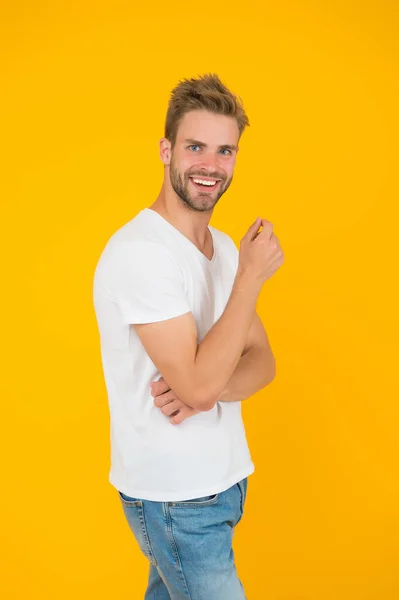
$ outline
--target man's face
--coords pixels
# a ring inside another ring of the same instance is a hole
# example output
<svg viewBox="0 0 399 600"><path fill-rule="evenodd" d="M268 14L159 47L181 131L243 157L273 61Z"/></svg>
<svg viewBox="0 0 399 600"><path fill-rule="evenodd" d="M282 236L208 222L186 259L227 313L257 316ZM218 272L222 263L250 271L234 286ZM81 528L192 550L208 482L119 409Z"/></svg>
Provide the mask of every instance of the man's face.
<svg viewBox="0 0 399 600"><path fill-rule="evenodd" d="M235 118L202 110L194 110L183 116L178 128L175 146L171 151L169 168L170 182L175 192L186 206L193 210L202 212L212 210L220 198L231 184L238 149L239 131Z"/></svg>

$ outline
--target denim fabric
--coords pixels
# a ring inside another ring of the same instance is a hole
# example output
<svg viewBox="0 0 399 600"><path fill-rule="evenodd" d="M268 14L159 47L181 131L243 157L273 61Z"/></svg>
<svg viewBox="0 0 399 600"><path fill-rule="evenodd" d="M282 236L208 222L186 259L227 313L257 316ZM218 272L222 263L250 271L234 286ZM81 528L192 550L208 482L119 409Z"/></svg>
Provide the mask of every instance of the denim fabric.
<svg viewBox="0 0 399 600"><path fill-rule="evenodd" d="M126 519L143 553L151 563L145 600L247 600L242 584L238 577L235 565L232 544L234 529L242 518L246 496L248 477L223 492L196 499L176 502L158 502L129 497L118 491Z"/></svg>

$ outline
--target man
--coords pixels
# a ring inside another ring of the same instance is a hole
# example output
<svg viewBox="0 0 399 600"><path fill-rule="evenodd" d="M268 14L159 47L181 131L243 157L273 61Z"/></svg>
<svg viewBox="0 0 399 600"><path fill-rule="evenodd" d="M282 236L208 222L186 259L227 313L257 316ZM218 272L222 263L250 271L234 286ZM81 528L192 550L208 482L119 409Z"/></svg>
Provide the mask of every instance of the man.
<svg viewBox="0 0 399 600"><path fill-rule="evenodd" d="M241 415L241 401L268 385L276 374L274 357L255 305L263 284L283 263L283 254L270 222L257 218L241 241L239 253L231 237L208 224L215 206L232 181L239 140L248 121L240 100L232 94L215 74L181 81L172 93L166 118L165 135L160 142L160 157L164 165L164 181L157 200L112 235L99 260L94 277L94 303L100 333L103 368L109 400L111 427L111 467L109 481L118 491L126 519L151 567L145 600L241 600L246 597L235 568L232 544L234 528L242 517L249 475L254 472Z"/></svg>

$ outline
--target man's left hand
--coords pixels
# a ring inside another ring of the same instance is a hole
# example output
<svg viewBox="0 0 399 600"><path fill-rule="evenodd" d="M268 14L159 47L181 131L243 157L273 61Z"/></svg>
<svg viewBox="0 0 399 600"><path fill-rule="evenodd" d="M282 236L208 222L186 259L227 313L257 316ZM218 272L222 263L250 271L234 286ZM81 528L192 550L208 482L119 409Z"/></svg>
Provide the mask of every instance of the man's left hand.
<svg viewBox="0 0 399 600"><path fill-rule="evenodd" d="M174 393L162 377L159 380L151 383L151 394L154 398L154 405L161 409L162 413L170 418L170 422L173 424L180 424L187 418L199 413L201 411L188 406Z"/></svg>

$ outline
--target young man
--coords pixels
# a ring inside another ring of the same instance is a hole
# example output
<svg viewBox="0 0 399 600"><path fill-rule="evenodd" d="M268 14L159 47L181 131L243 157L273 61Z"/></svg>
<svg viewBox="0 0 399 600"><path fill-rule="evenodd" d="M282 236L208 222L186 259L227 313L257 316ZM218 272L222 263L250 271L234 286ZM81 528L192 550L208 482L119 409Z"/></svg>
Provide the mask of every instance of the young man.
<svg viewBox="0 0 399 600"><path fill-rule="evenodd" d="M118 491L124 513L144 555L151 561L146 600L244 600L245 594L235 568L232 541L234 528L242 517L249 475L254 472L241 415L241 401L270 383L276 374L274 357L255 305L263 284L283 263L283 254L270 222L257 218L241 241L239 253L231 237L208 224L215 206L232 181L239 140L248 121L240 100L213 74L183 81L172 92L166 119L165 136L160 142L160 156L164 166L164 181L157 200L112 235L100 258L94 275L94 304L100 333L102 360L109 401L111 426L111 459L110 482Z"/></svg>

